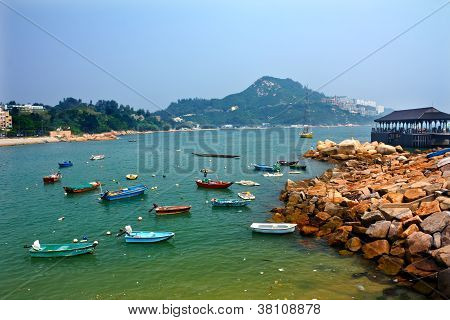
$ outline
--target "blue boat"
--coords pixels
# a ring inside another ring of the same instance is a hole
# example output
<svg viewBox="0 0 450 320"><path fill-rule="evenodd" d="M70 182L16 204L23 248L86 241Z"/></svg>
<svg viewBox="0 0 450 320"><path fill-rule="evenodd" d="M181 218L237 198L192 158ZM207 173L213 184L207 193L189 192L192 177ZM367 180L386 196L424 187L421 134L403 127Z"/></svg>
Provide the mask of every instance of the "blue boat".
<svg viewBox="0 0 450 320"><path fill-rule="evenodd" d="M97 241L91 242L78 243L56 244L40 244L37 239L30 248L29 253L31 257L49 258L56 257L64 257L75 256L84 254L93 253L98 243Z"/></svg>
<svg viewBox="0 0 450 320"><path fill-rule="evenodd" d="M151 243L164 241L169 239L175 236L175 233L171 232L146 231L133 231L131 226L127 225L122 231L121 229L118 235L117 233L117 237L121 236L121 235L125 234L125 241L128 243Z"/></svg>
<svg viewBox="0 0 450 320"><path fill-rule="evenodd" d="M214 198L210 200L213 207L240 207L245 206L247 205L249 201L238 199L220 199Z"/></svg>
<svg viewBox="0 0 450 320"><path fill-rule="evenodd" d="M73 166L73 163L70 161L65 161L58 163L58 164L60 168L69 167Z"/></svg>
<svg viewBox="0 0 450 320"><path fill-rule="evenodd" d="M148 190L148 186L140 184L142 185L138 185L129 187L114 191L107 191L101 194L101 195L100 199L109 201L138 196L142 194L146 191Z"/></svg>
<svg viewBox="0 0 450 320"><path fill-rule="evenodd" d="M279 164L278 163L272 166L260 164L254 164L254 169L256 170L263 171L267 171L271 172L280 171L281 168Z"/></svg>
<svg viewBox="0 0 450 320"><path fill-rule="evenodd" d="M445 149L438 150L438 151L427 154L426 158L430 158L438 156L443 155L448 152L450 152L450 148L443 148Z"/></svg>

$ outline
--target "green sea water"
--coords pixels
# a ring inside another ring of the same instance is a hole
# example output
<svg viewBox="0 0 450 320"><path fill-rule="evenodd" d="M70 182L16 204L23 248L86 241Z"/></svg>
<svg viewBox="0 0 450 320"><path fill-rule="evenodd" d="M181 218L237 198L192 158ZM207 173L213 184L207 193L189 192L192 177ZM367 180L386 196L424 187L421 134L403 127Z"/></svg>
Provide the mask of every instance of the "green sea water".
<svg viewBox="0 0 450 320"><path fill-rule="evenodd" d="M337 128L314 128L314 139L299 139L298 129L230 130L164 133L122 137L118 140L80 143L60 143L0 148L0 253L0 298L5 299L353 299L420 298L412 292L394 288L389 279L375 271L375 264L358 256L342 257L322 240L302 237L296 233L278 236L251 233L248 226L253 222L262 222L270 217L269 209L283 204L277 199L286 179L302 179L319 175L330 166L322 162L307 160L308 169L300 175L289 175L287 167L283 169L284 177L268 178L251 168L252 163L272 164L279 159L292 160L307 150L319 140L330 139L337 141L351 137L365 141L369 139L370 127L341 127ZM30 258L23 246L39 239L41 243L65 243L84 236L100 242L95 254L66 258L44 259ZM106 203L100 202L96 191L77 195L65 195L62 186L80 184L95 180L103 181L105 189L111 190L139 183L154 187L143 196ZM128 223L136 230L172 231L177 235L167 242L152 244L127 244L113 235ZM261 183L258 187L231 186L229 190L198 189L194 181L202 176L199 170L206 167L213 170L212 178L235 181L252 180ZM211 208L209 200L214 197L233 198L241 191L251 191L257 198L246 208ZM153 202L162 205L192 204L191 214L161 217L148 212ZM72 160L74 167L62 169L62 182L44 186L41 178L57 168L57 161ZM202 158L191 155L192 151L238 154L240 159ZM106 154L106 160L89 161L90 154ZM126 181L126 173L139 173L138 181ZM108 237L105 231L110 231L114 234Z"/></svg>

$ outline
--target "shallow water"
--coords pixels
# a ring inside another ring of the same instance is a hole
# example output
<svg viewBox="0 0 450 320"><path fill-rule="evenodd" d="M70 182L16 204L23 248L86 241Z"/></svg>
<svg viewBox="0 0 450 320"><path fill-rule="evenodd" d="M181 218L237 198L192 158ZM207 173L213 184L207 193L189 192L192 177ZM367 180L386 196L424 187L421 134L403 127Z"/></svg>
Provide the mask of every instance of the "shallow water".
<svg viewBox="0 0 450 320"><path fill-rule="evenodd" d="M301 175L289 175L286 167L282 178L266 178L248 166L252 163L272 163L281 158L289 160L306 151L318 140L331 139L337 141L350 137L368 141L370 127L336 128L314 128L314 139L298 139L298 129L231 130L151 134L137 137L127 136L115 141L49 144L0 148L0 226L3 231L0 235L0 297L4 299L310 299L340 299L419 298L414 293L400 291L394 296L383 295L383 290L393 287L389 279L374 271L373 263L358 257L341 257L322 240L301 237L297 234L277 236L252 233L248 227L252 222L266 221L270 208L283 205L277 200L286 178L301 179L319 175L330 165L307 159L308 169ZM23 246L38 239L43 243L69 242L74 238L81 239L83 235L100 242L95 254L69 258L49 259L30 258ZM106 203L99 202L97 192L65 196L62 186L82 183L99 179L107 190L140 183L157 188L140 197ZM104 235L108 229L113 233L129 223L136 230L174 231L177 235L168 242L146 245L124 243L124 239ZM206 190L197 188L193 180L201 177L200 168L213 168L211 177L234 181L245 179L262 183L259 187L232 186L229 190ZM211 208L209 200L214 197L236 197L236 192L249 190L256 195L256 200L246 208ZM193 206L190 215L159 217L147 212L154 202L163 205L189 204ZM42 177L57 167L57 161L72 160L75 166L62 170L63 182L43 186ZM240 154L241 159L219 159L201 158L191 155L192 151ZM133 172L140 173L136 182L125 181L124 175ZM90 155L101 153L108 157L102 161L88 161ZM368 271L362 276L354 275Z"/></svg>

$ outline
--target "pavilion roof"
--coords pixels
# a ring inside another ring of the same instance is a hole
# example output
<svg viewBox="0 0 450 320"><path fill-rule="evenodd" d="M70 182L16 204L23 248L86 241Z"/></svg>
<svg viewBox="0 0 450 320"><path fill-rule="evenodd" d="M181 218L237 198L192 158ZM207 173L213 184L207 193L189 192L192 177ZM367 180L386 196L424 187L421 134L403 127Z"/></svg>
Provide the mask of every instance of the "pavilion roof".
<svg viewBox="0 0 450 320"><path fill-rule="evenodd" d="M375 122L383 122L404 121L416 121L426 120L430 121L439 120L450 120L450 114L445 113L438 110L432 107L424 108L413 109L394 111L389 114L385 116L375 120Z"/></svg>

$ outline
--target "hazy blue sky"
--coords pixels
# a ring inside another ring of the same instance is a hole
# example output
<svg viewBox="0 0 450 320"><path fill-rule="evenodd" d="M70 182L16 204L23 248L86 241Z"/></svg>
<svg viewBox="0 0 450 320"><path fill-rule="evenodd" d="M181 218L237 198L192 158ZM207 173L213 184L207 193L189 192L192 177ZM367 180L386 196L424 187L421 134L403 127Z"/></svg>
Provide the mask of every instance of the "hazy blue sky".
<svg viewBox="0 0 450 320"><path fill-rule="evenodd" d="M446 2L447 0L397 1L240 1L114 1L0 0L0 101L39 102L54 104L64 97L70 96L84 100L111 99L137 107L156 109L150 103L92 65L4 6L8 4L107 70L163 108L180 98L193 97L220 97L243 90L258 78L264 75L294 79L315 89L407 28ZM450 4L446 7L343 76L321 90L328 95L344 95L375 100L384 105L399 108L423 107L433 104L444 111L450 112Z"/></svg>

